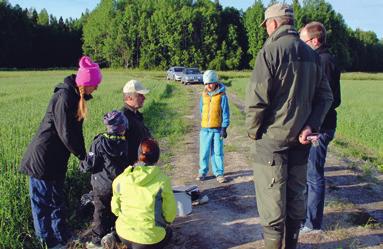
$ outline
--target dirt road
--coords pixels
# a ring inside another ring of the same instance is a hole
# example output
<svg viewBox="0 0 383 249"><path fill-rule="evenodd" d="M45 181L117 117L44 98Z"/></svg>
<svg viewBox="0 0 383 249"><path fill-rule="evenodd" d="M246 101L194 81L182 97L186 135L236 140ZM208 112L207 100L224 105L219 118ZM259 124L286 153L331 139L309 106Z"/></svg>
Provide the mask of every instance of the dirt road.
<svg viewBox="0 0 383 249"><path fill-rule="evenodd" d="M190 97L195 102L193 110L185 115L193 125L183 141L172 153L174 157L171 163L174 167L171 175L173 185L197 184L202 192L209 197L209 203L193 207L193 212L186 217L177 218L174 225L174 237L171 243L167 248L193 249L262 248L263 244L256 203L252 169L249 163L249 146L250 140L247 138L243 123L228 129L228 137L225 141L225 175L228 181L222 184L219 183L212 177L202 183L194 180L198 173L200 116L198 107L199 95L202 89L201 85L188 86ZM353 162L337 157L330 150L326 167L327 184L324 232L319 234L307 234L300 236L300 248L383 248L383 230L381 225L383 220L383 191L381 175L373 181L363 177L361 172L349 167ZM243 112L243 101L229 93L229 101Z"/></svg>

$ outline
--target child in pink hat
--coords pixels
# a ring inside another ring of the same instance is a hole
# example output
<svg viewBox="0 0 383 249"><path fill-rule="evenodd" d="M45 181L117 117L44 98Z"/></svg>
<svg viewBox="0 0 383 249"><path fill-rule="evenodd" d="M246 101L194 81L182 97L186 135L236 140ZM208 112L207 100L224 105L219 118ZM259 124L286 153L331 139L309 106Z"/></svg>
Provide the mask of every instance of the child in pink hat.
<svg viewBox="0 0 383 249"><path fill-rule="evenodd" d="M99 66L95 63L87 56L83 56L80 60L77 75L73 74L65 78L63 82L57 85L54 90L44 118L37 132L29 146L21 162L20 171L26 174L30 177L30 195L35 232L40 241L48 248L66 248L66 244L70 237L70 233L67 227L65 213L66 205L64 201L64 182L66 174L68 160L71 153L81 160L85 159L86 153L82 128L83 123L86 113L86 108L85 101L91 98L91 93L96 90L102 78Z"/></svg>

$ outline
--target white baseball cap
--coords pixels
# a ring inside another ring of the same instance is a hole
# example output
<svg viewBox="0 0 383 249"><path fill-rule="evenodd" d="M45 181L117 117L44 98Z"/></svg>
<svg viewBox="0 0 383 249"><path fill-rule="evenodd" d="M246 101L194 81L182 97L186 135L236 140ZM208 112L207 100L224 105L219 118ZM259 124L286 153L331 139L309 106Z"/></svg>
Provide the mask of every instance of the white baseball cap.
<svg viewBox="0 0 383 249"><path fill-rule="evenodd" d="M145 95L145 94L149 93L149 89L146 89L139 80L135 80L134 79L129 81L124 85L123 89L123 93L137 93Z"/></svg>

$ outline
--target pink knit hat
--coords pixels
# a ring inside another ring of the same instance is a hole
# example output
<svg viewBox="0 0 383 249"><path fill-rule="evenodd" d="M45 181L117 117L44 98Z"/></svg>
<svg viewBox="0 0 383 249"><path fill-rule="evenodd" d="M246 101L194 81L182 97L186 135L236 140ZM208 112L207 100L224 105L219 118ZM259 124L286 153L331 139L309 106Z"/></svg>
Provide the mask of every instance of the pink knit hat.
<svg viewBox="0 0 383 249"><path fill-rule="evenodd" d="M77 86L97 86L101 81L102 77L100 69L98 64L93 62L88 56L84 56L80 59L79 64L79 68L76 77L76 82Z"/></svg>

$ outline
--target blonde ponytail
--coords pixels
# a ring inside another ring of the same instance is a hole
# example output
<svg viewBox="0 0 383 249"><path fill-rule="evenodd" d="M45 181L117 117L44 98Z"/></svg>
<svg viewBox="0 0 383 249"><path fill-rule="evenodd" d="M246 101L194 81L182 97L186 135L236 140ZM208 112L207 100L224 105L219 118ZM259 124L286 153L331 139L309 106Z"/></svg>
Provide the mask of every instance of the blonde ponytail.
<svg viewBox="0 0 383 249"><path fill-rule="evenodd" d="M87 112L87 107L85 102L86 102L84 98L84 86L78 86L80 95L80 98L78 106L77 115L77 120L80 121L86 118Z"/></svg>

